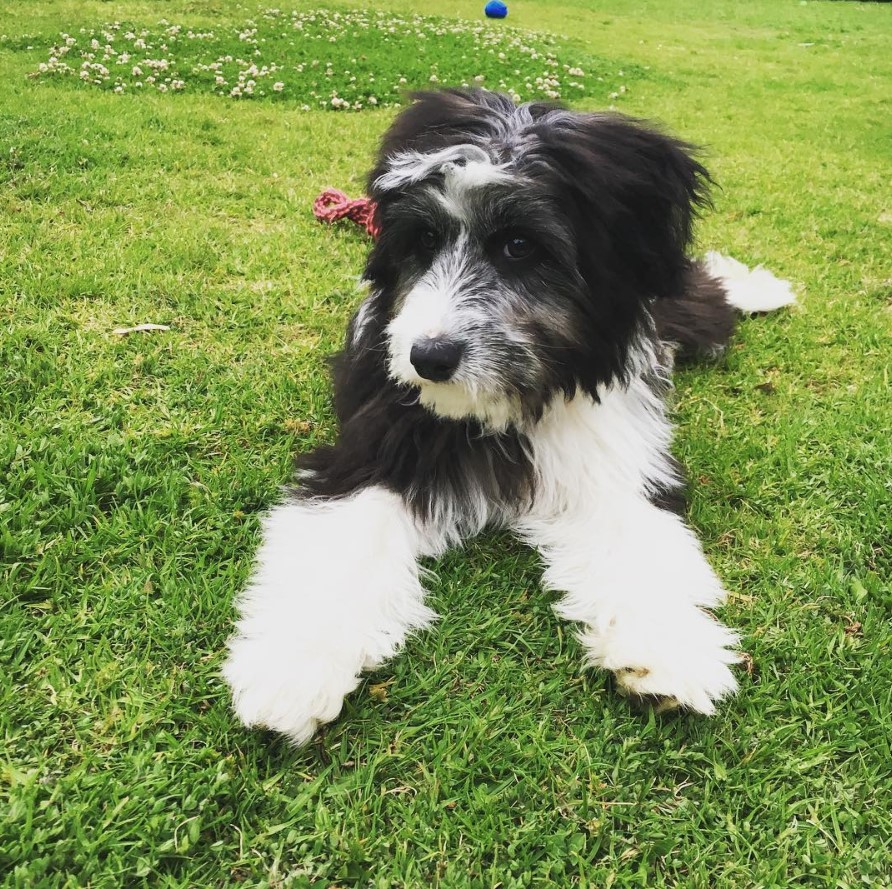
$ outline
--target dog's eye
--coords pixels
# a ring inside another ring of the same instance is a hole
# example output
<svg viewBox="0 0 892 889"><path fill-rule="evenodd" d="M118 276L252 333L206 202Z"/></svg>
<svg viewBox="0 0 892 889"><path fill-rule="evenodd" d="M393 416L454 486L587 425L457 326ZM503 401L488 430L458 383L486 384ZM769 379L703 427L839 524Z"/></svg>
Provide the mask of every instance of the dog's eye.
<svg viewBox="0 0 892 889"><path fill-rule="evenodd" d="M419 242L422 248L427 251L431 251L435 250L439 242L439 237L436 231L429 229L424 229L419 236Z"/></svg>
<svg viewBox="0 0 892 889"><path fill-rule="evenodd" d="M536 243L530 238L517 234L510 234L504 241L502 247L502 254L506 259L514 261L526 259L532 256L536 250Z"/></svg>

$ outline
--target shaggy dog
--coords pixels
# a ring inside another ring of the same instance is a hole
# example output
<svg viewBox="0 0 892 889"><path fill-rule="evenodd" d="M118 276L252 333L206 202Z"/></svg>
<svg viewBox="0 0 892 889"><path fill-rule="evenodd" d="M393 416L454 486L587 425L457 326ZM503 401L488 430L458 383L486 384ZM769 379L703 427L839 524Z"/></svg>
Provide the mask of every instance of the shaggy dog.
<svg viewBox="0 0 892 889"><path fill-rule="evenodd" d="M542 554L545 586L561 592L558 616L579 624L588 663L613 671L620 688L707 714L734 689L737 636L707 611L722 602L725 592L681 514L683 477L670 452L672 429L665 404L674 354L716 355L729 340L737 312L771 310L794 300L788 283L715 254L698 263L687 256L695 210L705 203L708 175L689 145L619 114L578 114L546 102L517 105L504 95L480 90L419 93L385 135L368 184L381 232L364 269L369 292L351 322L334 372L339 438L303 459L298 486L265 517L263 542L224 669L238 716L247 725L265 725L302 744L337 714L363 672L384 664L410 634L436 619L424 600L418 557L434 557L488 527L508 528Z"/></svg>

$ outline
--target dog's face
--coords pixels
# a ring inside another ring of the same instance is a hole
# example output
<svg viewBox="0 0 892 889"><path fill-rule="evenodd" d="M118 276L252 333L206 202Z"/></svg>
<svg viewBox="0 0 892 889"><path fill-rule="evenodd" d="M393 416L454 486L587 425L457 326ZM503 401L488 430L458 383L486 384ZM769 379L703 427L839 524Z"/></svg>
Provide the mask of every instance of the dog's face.
<svg viewBox="0 0 892 889"><path fill-rule="evenodd" d="M382 336L388 372L395 381L418 391L421 402L442 417L474 417L495 428L538 415L555 394L571 395L581 388L595 396L597 387L623 377L630 348L646 323L649 300L676 294L684 275L693 204L700 198L705 173L682 144L614 115L577 115L548 105L517 106L500 94L474 91L424 94L399 117L385 138L369 184L382 232L365 271L373 292L364 312L374 316Z"/></svg>
<svg viewBox="0 0 892 889"><path fill-rule="evenodd" d="M523 404L539 403L542 393L557 382L569 348L581 346L580 301L586 287L577 270L577 245L570 225L542 184L492 160L483 150L467 143L425 156L411 156L378 178L376 189L389 194L382 202L382 249L393 264L392 299L387 334L389 371L395 380L420 389L422 400L436 411L449 416L475 415L501 426Z"/></svg>

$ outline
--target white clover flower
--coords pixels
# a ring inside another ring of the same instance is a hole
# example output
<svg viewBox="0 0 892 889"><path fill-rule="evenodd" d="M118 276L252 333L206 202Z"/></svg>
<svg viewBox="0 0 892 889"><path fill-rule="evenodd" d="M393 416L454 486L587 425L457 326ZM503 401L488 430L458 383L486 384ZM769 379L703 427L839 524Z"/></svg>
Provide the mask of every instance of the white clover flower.
<svg viewBox="0 0 892 889"><path fill-rule="evenodd" d="M143 76L142 75L142 71L140 67L138 66L134 66L131 73L135 77Z"/></svg>
<svg viewBox="0 0 892 889"><path fill-rule="evenodd" d="M585 77L583 70L577 67L572 67L574 68L569 68L568 73L570 76L579 77Z"/></svg>
<svg viewBox="0 0 892 889"><path fill-rule="evenodd" d="M272 89L277 92L283 92L285 85L283 81L273 83Z"/></svg>
<svg viewBox="0 0 892 889"><path fill-rule="evenodd" d="M374 96L370 96L368 99L368 103L371 105L377 105L378 103L378 99Z"/></svg>
<svg viewBox="0 0 892 889"><path fill-rule="evenodd" d="M439 78L436 74L432 74L428 80L432 83L437 83L439 82Z"/></svg>

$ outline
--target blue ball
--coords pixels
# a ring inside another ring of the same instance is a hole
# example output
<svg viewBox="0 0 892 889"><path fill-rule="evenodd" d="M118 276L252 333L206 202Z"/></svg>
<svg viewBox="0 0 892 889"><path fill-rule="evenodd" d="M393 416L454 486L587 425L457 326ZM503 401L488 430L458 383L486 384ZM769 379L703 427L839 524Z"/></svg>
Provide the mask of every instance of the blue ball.
<svg viewBox="0 0 892 889"><path fill-rule="evenodd" d="M501 19L506 17L508 13L508 9L506 4L500 0L490 0L484 8L485 15L488 17Z"/></svg>

